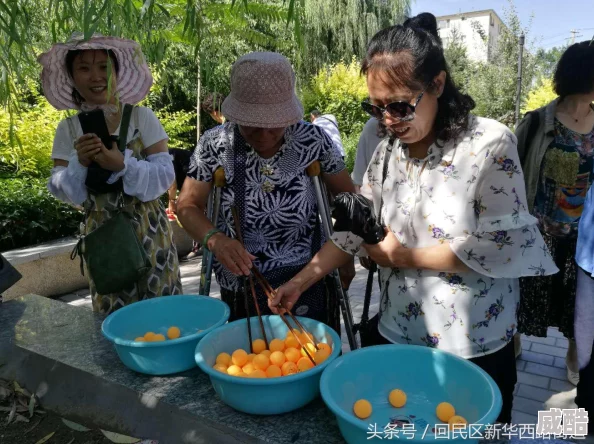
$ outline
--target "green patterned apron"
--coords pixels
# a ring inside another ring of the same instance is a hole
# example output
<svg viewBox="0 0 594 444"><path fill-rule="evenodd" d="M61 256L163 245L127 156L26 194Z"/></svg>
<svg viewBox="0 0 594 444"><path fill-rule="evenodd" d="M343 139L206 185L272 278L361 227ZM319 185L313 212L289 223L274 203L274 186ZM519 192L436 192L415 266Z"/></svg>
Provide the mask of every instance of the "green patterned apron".
<svg viewBox="0 0 594 444"><path fill-rule="evenodd" d="M124 291L118 293L103 295L97 293L93 280L89 278L93 310L100 313L107 314L131 303L155 297L178 294L182 294L182 288L177 251L172 239L172 230L163 205L159 198L149 202L143 202L136 198L123 194L123 200L124 210L130 212L135 217L132 221L135 227L137 235L150 259L153 268L146 278ZM112 217L117 209L118 193L98 194L89 194L88 198L83 205L86 215L83 235L90 233ZM140 137L135 137L127 146L138 160L145 160L144 146Z"/></svg>

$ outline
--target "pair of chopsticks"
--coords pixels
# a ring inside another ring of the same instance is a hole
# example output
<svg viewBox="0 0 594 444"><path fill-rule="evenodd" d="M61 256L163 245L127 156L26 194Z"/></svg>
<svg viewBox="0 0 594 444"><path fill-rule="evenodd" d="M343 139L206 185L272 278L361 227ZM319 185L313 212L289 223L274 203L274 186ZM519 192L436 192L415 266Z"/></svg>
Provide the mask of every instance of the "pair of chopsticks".
<svg viewBox="0 0 594 444"><path fill-rule="evenodd" d="M269 348L259 306L257 300L253 276L255 276L265 294L269 299L273 299L276 293L270 284L256 266L252 264L252 272L249 277L249 281L253 300L258 317L260 326L267 349ZM307 355L315 367L316 364L307 347L301 340L285 317L285 312L289 314L301 332L311 339L316 350L320 349L313 334L309 333L305 328L293 314L290 310L284 308L280 303L278 308L285 311L283 312L279 311L280 316L283 321ZM235 227L237 239L244 246L238 215L236 208L231 209ZM250 348L252 352L251 329L251 324L249 321L248 300L247 292L244 291L246 308L248 335L250 339Z"/></svg>

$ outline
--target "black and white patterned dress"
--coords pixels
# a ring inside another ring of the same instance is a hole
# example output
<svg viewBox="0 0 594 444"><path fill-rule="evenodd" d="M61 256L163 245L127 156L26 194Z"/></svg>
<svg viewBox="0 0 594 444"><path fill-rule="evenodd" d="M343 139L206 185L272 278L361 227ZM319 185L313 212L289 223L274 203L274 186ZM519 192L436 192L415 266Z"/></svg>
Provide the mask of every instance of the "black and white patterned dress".
<svg viewBox="0 0 594 444"><path fill-rule="evenodd" d="M312 181L305 169L316 160L320 161L322 171L327 174L337 174L345 168L340 153L323 130L305 122L300 122L285 129L285 142L272 158L266 159L259 156L245 141L234 123L228 122L204 133L192 158L188 176L199 181L211 182L216 168L224 167L227 185L222 194L218 228L230 237L235 237L235 233L231 209L235 204L240 215L245 246L248 251L258 259L254 262L274 287L287 281L308 263L321 246L324 240L318 217L317 203ZM324 286L322 282L303 295L294 310L296 314L315 318L327 322L328 309ZM224 298L225 294L237 293L241 286L238 279L215 260L213 267ZM259 306L267 313L267 308L265 296L259 293ZM243 301L235 311L241 312ZM234 309L232 300L232 319Z"/></svg>

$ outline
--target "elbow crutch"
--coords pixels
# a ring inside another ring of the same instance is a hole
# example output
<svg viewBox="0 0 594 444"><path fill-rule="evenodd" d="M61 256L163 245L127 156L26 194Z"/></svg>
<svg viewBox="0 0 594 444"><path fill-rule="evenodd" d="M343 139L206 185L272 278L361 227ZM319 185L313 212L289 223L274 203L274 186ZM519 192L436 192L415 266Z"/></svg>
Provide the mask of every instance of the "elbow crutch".
<svg viewBox="0 0 594 444"><path fill-rule="evenodd" d="M222 190L226 185L226 179L223 167L218 167L213 176L214 187L213 192L210 193L207 208L207 216L215 228L217 227L219 216ZM203 244L203 254L201 270L201 274L199 290L199 294L209 296L210 290L213 261L213 254Z"/></svg>
<svg viewBox="0 0 594 444"><path fill-rule="evenodd" d="M330 240L332 233L332 223L325 186L320 179L321 169L319 161L314 161L307 169L307 173L312 179L314 185L319 213L327 242ZM356 350L358 346L353 329L353 318L348 293L342 286L338 270L334 269L332 273L332 281L339 299L342 315L349 344L351 350Z"/></svg>

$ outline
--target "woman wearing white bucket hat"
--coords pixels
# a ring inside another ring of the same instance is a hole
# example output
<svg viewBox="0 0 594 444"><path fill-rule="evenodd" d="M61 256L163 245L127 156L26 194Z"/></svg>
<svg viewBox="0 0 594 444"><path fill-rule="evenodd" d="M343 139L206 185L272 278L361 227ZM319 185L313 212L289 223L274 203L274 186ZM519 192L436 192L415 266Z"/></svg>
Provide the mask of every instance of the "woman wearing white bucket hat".
<svg viewBox="0 0 594 444"><path fill-rule="evenodd" d="M158 119L148 107L133 107L127 132L125 153L120 152L115 146L106 147L96 134L84 134L79 119L75 117L65 119L58 124L51 157L55 163L48 184L49 191L60 200L85 208L85 234L89 234L113 216L120 206L133 217L132 223L153 267L146 277L128 289L114 294L97 294L93 279L89 277L94 311L108 314L130 303L152 297L182 293L177 255L166 213L158 198L166 191L174 179L174 171L171 159L167 151L167 136ZM109 132L116 141L119 134L124 105L137 103L146 97L152 84L152 77L138 44L134 41L95 34L86 42L80 33L75 33L68 42L55 45L37 59L43 67L41 76L45 98L58 110L75 109L81 111L102 110ZM85 184L93 161L108 175L104 184L121 184L121 190L105 192L90 191Z"/></svg>
<svg viewBox="0 0 594 444"><path fill-rule="evenodd" d="M311 179L307 176L306 168L315 161L320 161L325 183L333 193L355 190L338 150L323 130L303 121L303 108L295 93L295 75L289 61L279 53L257 52L245 55L236 61L231 72L231 92L222 104L222 111L228 122L205 133L196 150L178 204L178 215L187 231L216 257L214 270L221 289L222 299L230 305L232 313L230 320L246 316L238 276L248 275L253 261L274 287L286 282L306 264L320 247L324 240L318 217L315 193ZM340 331L337 300L326 291L324 283L313 287L293 313L322 321ZM228 186L223 190L218 227L214 227L204 214L215 170L221 165L224 169ZM245 248L234 238L234 224L231 209L234 205L238 210ZM270 313L265 295L258 289L258 304L262 312Z"/></svg>

